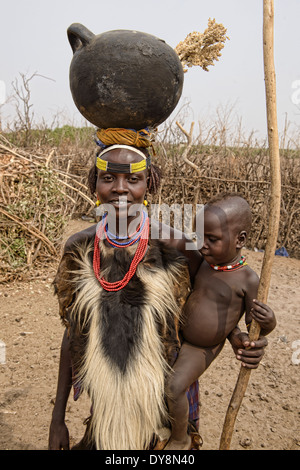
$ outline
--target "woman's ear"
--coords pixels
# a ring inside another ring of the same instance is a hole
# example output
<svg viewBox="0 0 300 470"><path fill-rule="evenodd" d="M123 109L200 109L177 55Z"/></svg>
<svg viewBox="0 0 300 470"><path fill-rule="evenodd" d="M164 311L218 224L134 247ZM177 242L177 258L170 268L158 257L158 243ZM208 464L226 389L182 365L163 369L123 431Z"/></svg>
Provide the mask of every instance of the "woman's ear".
<svg viewBox="0 0 300 470"><path fill-rule="evenodd" d="M236 247L239 249L243 248L245 246L247 239L247 232L245 231L240 231L237 237L237 243Z"/></svg>

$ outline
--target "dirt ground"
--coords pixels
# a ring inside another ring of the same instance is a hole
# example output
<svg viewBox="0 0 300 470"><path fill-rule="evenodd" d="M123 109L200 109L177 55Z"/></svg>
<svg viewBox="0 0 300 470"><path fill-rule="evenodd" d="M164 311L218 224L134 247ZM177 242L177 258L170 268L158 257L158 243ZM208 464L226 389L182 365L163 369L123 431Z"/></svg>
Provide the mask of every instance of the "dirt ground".
<svg viewBox="0 0 300 470"><path fill-rule="evenodd" d="M39 279L31 282L18 282L11 285L0 286L0 340L5 343L6 362L0 366L0 450L47 450L48 432L56 389L60 347L63 331L58 314L57 302L51 285L55 272L54 268L42 274ZM300 294L299 286L300 270L300 260L275 256L269 296L269 304L277 315L277 327L269 336L269 344L259 369L251 373L250 381L238 415L230 449L281 450L300 450L300 404L299 400L300 380L300 318L299 314ZM201 417L200 432L204 440L203 450L218 449L224 418L240 367L234 356L230 345L226 344L221 354L203 376L200 383ZM66 420L70 432L71 444L76 442L82 437L85 427L82 423L89 413L89 400L83 396L76 402L69 398ZM247 252L247 261L259 275L263 254L256 252ZM87 226L87 222L72 220L65 237Z"/></svg>

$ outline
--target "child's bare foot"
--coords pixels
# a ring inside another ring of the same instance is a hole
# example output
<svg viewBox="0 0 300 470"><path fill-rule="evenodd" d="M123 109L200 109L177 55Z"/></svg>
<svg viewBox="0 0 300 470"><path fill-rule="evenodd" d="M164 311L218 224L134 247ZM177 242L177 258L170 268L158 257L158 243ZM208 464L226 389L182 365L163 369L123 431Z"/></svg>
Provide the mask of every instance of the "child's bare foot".
<svg viewBox="0 0 300 470"><path fill-rule="evenodd" d="M187 434L185 439L180 441L170 438L163 450L189 450L191 445L191 437Z"/></svg>

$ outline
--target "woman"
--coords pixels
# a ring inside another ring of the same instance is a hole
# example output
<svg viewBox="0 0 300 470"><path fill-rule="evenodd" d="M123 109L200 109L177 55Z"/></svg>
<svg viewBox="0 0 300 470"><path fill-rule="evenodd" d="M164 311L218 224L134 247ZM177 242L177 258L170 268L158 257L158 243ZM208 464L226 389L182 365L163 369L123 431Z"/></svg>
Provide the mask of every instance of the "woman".
<svg viewBox="0 0 300 470"><path fill-rule="evenodd" d="M155 175L147 150L137 146L135 141L135 146L113 145L98 154L96 166L90 173L91 190L96 190L98 200L108 212L97 225L72 236L67 242L54 284L59 301L61 315L66 328L62 344L57 393L50 430L49 449L69 449L68 432L64 420L66 405L74 377L76 390L87 389L92 403L92 414L88 423L87 432L79 448L116 449L148 449L152 440L168 422L165 395L165 384L180 345L179 336L181 317L181 308L189 292L189 285L198 269L201 257L197 250L185 250L186 238L172 230L165 235L161 225L159 240L151 239L151 223L143 207L146 192L155 189ZM266 340L262 339L255 344L256 348L241 355L241 360L252 367L260 361ZM231 342L236 349L243 348L244 337L237 328ZM199 449L199 436L194 433L193 446Z"/></svg>

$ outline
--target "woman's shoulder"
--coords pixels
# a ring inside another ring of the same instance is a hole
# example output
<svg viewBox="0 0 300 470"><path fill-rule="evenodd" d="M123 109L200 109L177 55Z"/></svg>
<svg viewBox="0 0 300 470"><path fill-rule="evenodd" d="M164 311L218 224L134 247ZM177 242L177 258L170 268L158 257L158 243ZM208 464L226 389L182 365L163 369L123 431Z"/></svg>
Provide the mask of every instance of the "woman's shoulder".
<svg viewBox="0 0 300 470"><path fill-rule="evenodd" d="M93 240L95 236L97 224L94 224L89 227L88 228L74 234L69 237L66 242L64 248L64 253L70 252L80 245L85 244L87 244Z"/></svg>

